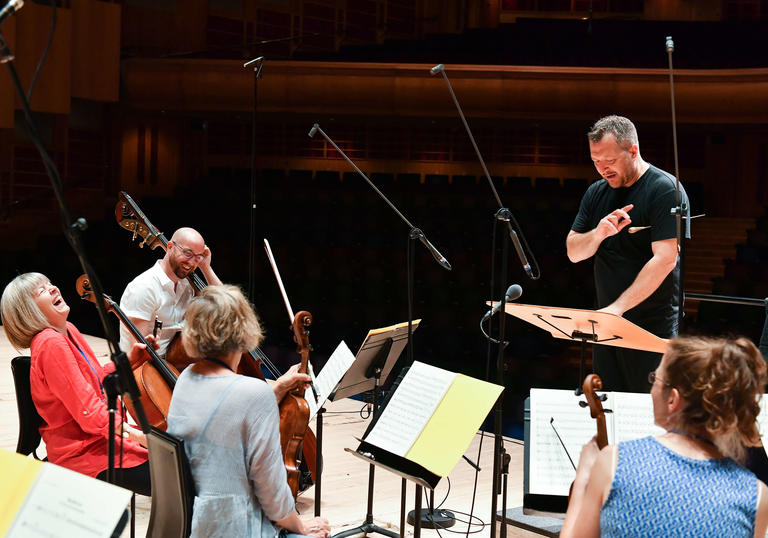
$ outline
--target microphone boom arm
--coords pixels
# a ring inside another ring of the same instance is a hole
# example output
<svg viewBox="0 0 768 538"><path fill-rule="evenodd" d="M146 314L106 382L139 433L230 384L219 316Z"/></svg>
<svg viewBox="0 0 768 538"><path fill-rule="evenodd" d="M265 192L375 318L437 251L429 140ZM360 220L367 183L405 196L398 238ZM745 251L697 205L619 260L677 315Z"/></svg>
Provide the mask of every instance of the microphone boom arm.
<svg viewBox="0 0 768 538"><path fill-rule="evenodd" d="M447 260L426 237L423 231L413 225L394 205L375 185L367 176L339 147L322 129L316 122L308 133L309 137L313 137L318 131L328 143L341 155L369 185L411 229L411 236L420 240L430 252L435 259L441 266L447 270L451 270L452 266Z"/></svg>

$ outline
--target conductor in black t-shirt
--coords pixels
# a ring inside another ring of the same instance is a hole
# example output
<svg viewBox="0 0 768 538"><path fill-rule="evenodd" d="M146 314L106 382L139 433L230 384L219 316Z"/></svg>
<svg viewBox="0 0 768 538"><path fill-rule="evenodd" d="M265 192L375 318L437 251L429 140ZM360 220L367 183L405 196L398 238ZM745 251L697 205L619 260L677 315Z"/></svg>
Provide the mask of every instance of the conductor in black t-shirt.
<svg viewBox="0 0 768 538"><path fill-rule="evenodd" d="M622 316L663 339L678 334L680 270L676 234L676 219L670 210L677 205L675 177L643 160L640 154L636 128L629 119L618 116L607 116L597 121L588 133L591 158L602 179L591 184L582 199L579 210L566 240L568 258L574 263L593 257L598 310ZM606 391L649 392L648 375L660 362L661 354L602 345L593 345L593 368L602 380ZM687 196L680 184L681 199L689 207Z"/></svg>

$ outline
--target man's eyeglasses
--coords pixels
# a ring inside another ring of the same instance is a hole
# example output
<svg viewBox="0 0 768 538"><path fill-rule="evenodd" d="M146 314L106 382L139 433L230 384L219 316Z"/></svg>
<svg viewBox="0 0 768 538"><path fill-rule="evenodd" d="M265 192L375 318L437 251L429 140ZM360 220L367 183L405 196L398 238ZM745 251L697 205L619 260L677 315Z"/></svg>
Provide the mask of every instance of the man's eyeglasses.
<svg viewBox="0 0 768 538"><path fill-rule="evenodd" d="M648 375L648 381L650 385L653 385L657 379L663 384L668 387L672 387L672 385L667 382L657 375L655 371L651 371Z"/></svg>
<svg viewBox="0 0 768 538"><path fill-rule="evenodd" d="M198 262L202 261L205 256L202 254L195 254L191 249L183 247L177 244L173 245L178 248L178 249L181 254L181 256L187 260L191 260L193 258Z"/></svg>

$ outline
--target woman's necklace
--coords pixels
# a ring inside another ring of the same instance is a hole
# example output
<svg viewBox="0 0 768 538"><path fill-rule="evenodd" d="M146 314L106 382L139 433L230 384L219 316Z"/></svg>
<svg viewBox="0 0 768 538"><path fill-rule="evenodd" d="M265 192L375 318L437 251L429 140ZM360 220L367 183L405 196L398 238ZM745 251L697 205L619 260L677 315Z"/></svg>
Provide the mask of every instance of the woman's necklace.
<svg viewBox="0 0 768 538"><path fill-rule="evenodd" d="M201 360L212 362L217 364L229 370L234 373L235 373L233 369L226 363L223 361L216 358L206 357Z"/></svg>

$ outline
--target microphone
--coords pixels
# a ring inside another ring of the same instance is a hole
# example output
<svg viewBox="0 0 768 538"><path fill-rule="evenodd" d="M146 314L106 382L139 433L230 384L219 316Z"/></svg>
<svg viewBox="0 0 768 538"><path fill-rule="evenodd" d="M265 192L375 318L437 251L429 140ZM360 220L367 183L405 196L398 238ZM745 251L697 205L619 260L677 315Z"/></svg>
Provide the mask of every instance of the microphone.
<svg viewBox="0 0 768 538"><path fill-rule="evenodd" d="M517 233L509 225L509 232L515 249L523 267L527 275L531 278L533 278L532 274L532 270L518 237ZM519 291L522 293L522 290Z"/></svg>
<svg viewBox="0 0 768 538"><path fill-rule="evenodd" d="M419 240L423 243L433 256L436 261L445 269L450 271L452 268L451 264L448 261L429 241L423 233L419 233Z"/></svg>
<svg viewBox="0 0 768 538"><path fill-rule="evenodd" d="M666 48L667 52L673 52L674 50L674 43L672 37L673 36L666 36Z"/></svg>
<svg viewBox="0 0 768 538"><path fill-rule="evenodd" d="M435 75L444 70L444 64L438 64L430 69L430 73L431 75Z"/></svg>
<svg viewBox="0 0 768 538"><path fill-rule="evenodd" d="M260 56L258 57L253 59L243 64L243 67L246 67L252 64L259 62L263 62L265 58L264 56Z"/></svg>
<svg viewBox="0 0 768 538"><path fill-rule="evenodd" d="M23 6L24 2L23 0L10 0L0 11L0 25L9 17L18 11Z"/></svg>
<svg viewBox="0 0 768 538"><path fill-rule="evenodd" d="M308 135L311 139L317 132L319 128L319 124L315 123L310 130L308 134Z"/></svg>
<svg viewBox="0 0 768 538"><path fill-rule="evenodd" d="M515 300L519 298L522 294L522 288L519 284L514 284L509 286L506 292L505 297L505 302L510 302ZM483 317L481 321L481 325L483 323L497 313L502 307L502 302L500 302L487 312Z"/></svg>

